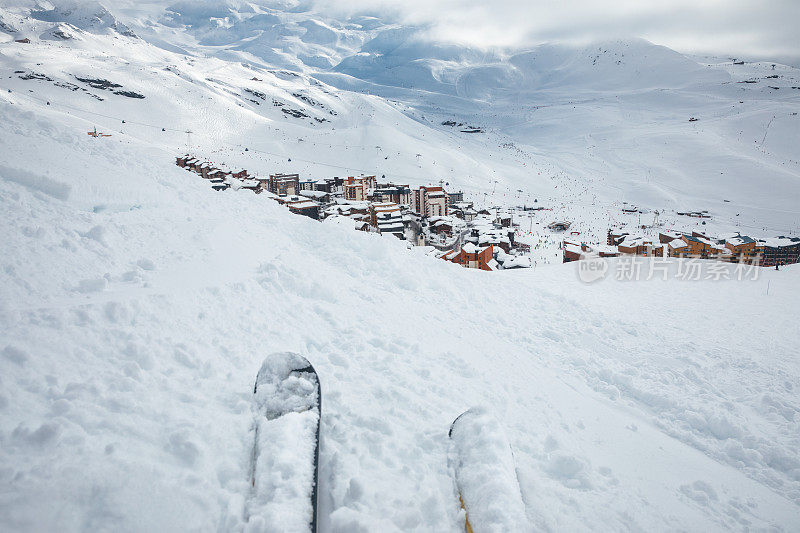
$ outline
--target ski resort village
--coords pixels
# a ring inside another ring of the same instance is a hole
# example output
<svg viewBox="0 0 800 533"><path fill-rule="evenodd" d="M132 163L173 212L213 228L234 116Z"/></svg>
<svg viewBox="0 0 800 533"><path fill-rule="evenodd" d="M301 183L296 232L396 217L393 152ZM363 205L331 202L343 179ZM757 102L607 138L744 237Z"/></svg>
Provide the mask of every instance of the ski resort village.
<svg viewBox="0 0 800 533"><path fill-rule="evenodd" d="M800 2L586 2L319 0L1 0L0 5L0 532L176 532L259 533L800 532L800 46L797 41Z"/></svg>
<svg viewBox="0 0 800 533"><path fill-rule="evenodd" d="M665 225L653 223L649 226L637 223L629 234L626 224L618 229L609 229L607 243L586 242L579 231L570 231L570 221L554 221L541 228L546 233L521 231L520 224L513 223L514 216L531 219L529 212L553 211L542 207L513 206L503 208L477 205L472 201L465 201L464 192L448 192L441 186L424 185L412 190L408 184L378 183L375 176L300 180L299 174L271 174L267 177L250 175L245 168L234 172L187 154L176 158L177 165L206 179L216 191L243 190L261 194L287 207L290 212L317 220L350 226L359 231L375 232L407 240L411 245L424 247L430 255L467 267L490 271L533 267L536 263L531 258L531 241L535 241L534 250L547 249L543 243L557 243L565 263L583 259L617 257L622 254L656 258L706 259L758 266L778 266L800 263L800 236L785 236L756 240L737 231L724 236L711 238L704 232L693 230L684 233L662 229ZM701 219L712 218L706 212L676 214ZM622 207L621 214L641 213L634 207ZM656 229L658 240L649 237ZM568 233L568 237L558 240L559 235Z"/></svg>

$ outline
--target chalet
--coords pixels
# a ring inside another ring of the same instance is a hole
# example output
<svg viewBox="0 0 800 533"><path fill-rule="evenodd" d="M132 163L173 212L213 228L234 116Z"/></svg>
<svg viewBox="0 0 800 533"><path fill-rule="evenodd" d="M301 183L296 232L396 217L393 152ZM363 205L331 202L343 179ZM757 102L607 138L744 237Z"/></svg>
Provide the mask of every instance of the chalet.
<svg viewBox="0 0 800 533"><path fill-rule="evenodd" d="M223 180L229 177L229 173L226 172L218 169L215 169L207 173L207 179L223 179Z"/></svg>
<svg viewBox="0 0 800 533"><path fill-rule="evenodd" d="M463 219L464 221L469 222L473 221L476 217L478 213L474 209L470 207L464 208L456 208L452 210L453 214L459 218Z"/></svg>
<svg viewBox="0 0 800 533"><path fill-rule="evenodd" d="M478 245L482 247L487 246L493 246L501 249L507 253L510 252L512 245L510 238L506 232L498 229L480 231L478 238Z"/></svg>
<svg viewBox="0 0 800 533"><path fill-rule="evenodd" d="M497 221L500 225L502 227L511 227L512 223L512 215L510 214L499 214L498 217Z"/></svg>
<svg viewBox="0 0 800 533"><path fill-rule="evenodd" d="M374 203L369 206L370 222L372 226L377 228L380 233L388 233L393 234L402 238L404 233L405 228L399 204L388 202L383 203Z"/></svg>
<svg viewBox="0 0 800 533"><path fill-rule="evenodd" d="M453 227L452 223L444 219L439 219L439 217L433 217L437 220L430 219L429 231L432 233L441 235L442 234L451 235L453 231Z"/></svg>
<svg viewBox="0 0 800 533"><path fill-rule="evenodd" d="M423 217L443 216L448 214L448 205L446 193L441 186L424 186L413 191L411 206L413 212Z"/></svg>
<svg viewBox="0 0 800 533"><path fill-rule="evenodd" d="M32 41L28 38L24 38L22 39L18 39L14 41L17 43L26 44L30 44L31 42Z"/></svg>
<svg viewBox="0 0 800 533"><path fill-rule="evenodd" d="M671 242L676 239L680 239L680 234L672 232L659 232L659 242L662 244L667 244Z"/></svg>
<svg viewBox="0 0 800 533"><path fill-rule="evenodd" d="M607 244L610 246L618 246L630 233L617 231L616 232L609 230L607 236Z"/></svg>
<svg viewBox="0 0 800 533"><path fill-rule="evenodd" d="M305 198L294 201L289 201L285 203L292 213L302 215L317 220L319 219L319 205L312 201Z"/></svg>
<svg viewBox="0 0 800 533"><path fill-rule="evenodd" d="M669 257L686 257L689 253L690 249L688 245L681 239L675 239L667 243L667 249Z"/></svg>
<svg viewBox="0 0 800 533"><path fill-rule="evenodd" d="M471 243L466 243L459 252L451 252L442 256L442 258L461 265L467 268L472 268L489 271L495 270L492 263L496 264L493 257L493 248L491 245L483 247L478 247Z"/></svg>
<svg viewBox="0 0 800 533"><path fill-rule="evenodd" d="M270 175L268 182L268 191L279 196L296 196L299 192L299 174L279 174Z"/></svg>
<svg viewBox="0 0 800 533"><path fill-rule="evenodd" d="M200 166L200 173L203 178L208 179L210 178L211 173L215 172L219 169L207 163L204 164Z"/></svg>
<svg viewBox="0 0 800 533"><path fill-rule="evenodd" d="M529 253L531 250L531 246L528 244L517 241L514 245L514 248L519 252L525 253Z"/></svg>
<svg viewBox="0 0 800 533"><path fill-rule="evenodd" d="M186 162L191 159L191 158L188 154L183 156L178 156L176 159L176 165L181 167L184 168L186 167Z"/></svg>
<svg viewBox="0 0 800 533"><path fill-rule="evenodd" d="M245 169L243 169L237 172L233 172L232 175L234 178L242 180L246 179L250 177L248 171Z"/></svg>
<svg viewBox="0 0 800 533"><path fill-rule="evenodd" d="M331 198L331 194L324 191L310 190L301 190L299 195L321 203L326 204L330 202Z"/></svg>
<svg viewBox="0 0 800 533"><path fill-rule="evenodd" d="M585 254L589 252L590 250L586 244L582 243L581 244L570 242L565 240L562 244L562 262L565 263L581 260Z"/></svg>
<svg viewBox="0 0 800 533"><path fill-rule="evenodd" d="M369 209L369 204L366 202L348 202L344 200L339 200L340 203L336 203L325 208L323 212L324 217L334 216L338 215L360 220L370 221Z"/></svg>
<svg viewBox="0 0 800 533"><path fill-rule="evenodd" d="M258 181L254 179L247 179L241 181L239 188L246 190L249 190L257 194L259 194L262 190Z"/></svg>

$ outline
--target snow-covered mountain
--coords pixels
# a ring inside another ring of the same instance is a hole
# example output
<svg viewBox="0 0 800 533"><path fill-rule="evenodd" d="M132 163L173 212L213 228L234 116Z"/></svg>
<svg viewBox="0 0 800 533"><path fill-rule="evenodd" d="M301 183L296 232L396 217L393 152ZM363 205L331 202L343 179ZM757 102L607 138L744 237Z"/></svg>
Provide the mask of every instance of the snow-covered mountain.
<svg viewBox="0 0 800 533"><path fill-rule="evenodd" d="M601 241L623 201L655 211L675 229L694 229L676 210L709 210L709 231L743 230L758 237L798 233L800 72L787 66L687 56L642 40L596 43L582 48L550 43L526 50L484 50L426 40L426 31L371 12L344 16L323 12L310 2L123 2L106 3L0 3L0 225L3 238L0 284L0 530L244 530L248 494L253 379L267 352L292 350L306 355L319 372L324 396L320 461L320 531L458 531L464 524L448 463L447 429L454 418L470 406L485 406L503 425L513 448L527 519L535 530L792 530L800 520L800 368L796 359L799 269L762 270L755 281L674 280L679 264L669 263L670 280L582 282L549 246L541 242L538 269L483 273L433 259L399 241L290 215L282 206L246 191L212 192L207 183L173 165L183 152L257 173L298 172L306 179L371 173L414 186L441 181L488 205L540 204L553 210L523 219L531 228L564 216L586 235ZM86 136L94 128L112 137Z"/></svg>

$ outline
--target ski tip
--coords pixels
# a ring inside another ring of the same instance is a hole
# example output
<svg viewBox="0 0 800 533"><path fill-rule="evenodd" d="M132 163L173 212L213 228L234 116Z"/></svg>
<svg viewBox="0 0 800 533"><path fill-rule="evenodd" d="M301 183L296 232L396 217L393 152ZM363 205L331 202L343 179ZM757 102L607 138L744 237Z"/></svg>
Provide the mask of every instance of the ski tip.
<svg viewBox="0 0 800 533"><path fill-rule="evenodd" d="M292 373L303 373L317 375L316 371L311 363L304 357L296 353L290 352L275 352L267 356L264 360L258 372L253 393L257 393L259 384L264 383L273 383L284 380Z"/></svg>
<svg viewBox="0 0 800 533"><path fill-rule="evenodd" d="M454 429L459 421L472 416L484 416L487 412L485 408L479 407L473 407L468 409L455 418L451 425L448 433L448 437L452 438Z"/></svg>

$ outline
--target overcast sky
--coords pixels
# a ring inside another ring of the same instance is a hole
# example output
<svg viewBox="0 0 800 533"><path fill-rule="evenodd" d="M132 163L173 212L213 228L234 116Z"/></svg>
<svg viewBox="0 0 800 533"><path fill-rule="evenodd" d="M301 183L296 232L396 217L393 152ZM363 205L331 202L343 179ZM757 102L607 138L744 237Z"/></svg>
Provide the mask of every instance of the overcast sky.
<svg viewBox="0 0 800 533"><path fill-rule="evenodd" d="M358 11L372 9L380 13L392 12L409 23L432 23L432 37L485 46L525 46L550 41L584 42L610 38L641 37L686 53L707 53L742 56L751 59L780 59L800 63L800 0L549 0L318 0L331 8Z"/></svg>

